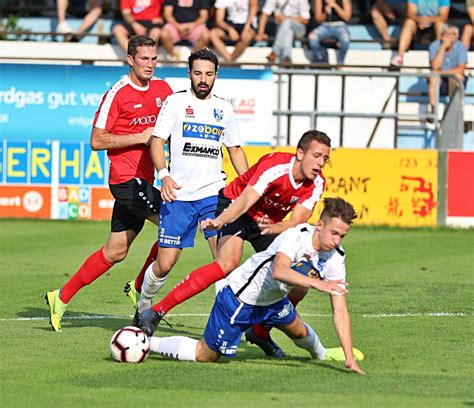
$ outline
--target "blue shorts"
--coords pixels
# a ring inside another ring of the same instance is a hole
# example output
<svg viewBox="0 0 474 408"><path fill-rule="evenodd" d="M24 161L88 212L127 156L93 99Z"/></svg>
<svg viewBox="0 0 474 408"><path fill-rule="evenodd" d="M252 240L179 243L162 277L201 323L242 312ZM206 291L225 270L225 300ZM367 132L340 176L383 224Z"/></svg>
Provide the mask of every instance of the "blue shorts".
<svg viewBox="0 0 474 408"><path fill-rule="evenodd" d="M226 286L218 293L206 327L203 336L206 343L211 349L225 356L230 357L234 356L243 333L254 324L261 324L269 326L285 326L290 324L296 319L297 315L294 307L287 297L273 304L266 306L254 306L242 303L236 297L229 286Z"/></svg>
<svg viewBox="0 0 474 408"><path fill-rule="evenodd" d="M194 240L196 233L198 222L208 218L215 218L217 206L218 197L217 195L194 201L179 201L167 202L163 201L161 207L158 234L158 242L161 247L176 248L194 247ZM218 235L218 231L204 230L205 239Z"/></svg>

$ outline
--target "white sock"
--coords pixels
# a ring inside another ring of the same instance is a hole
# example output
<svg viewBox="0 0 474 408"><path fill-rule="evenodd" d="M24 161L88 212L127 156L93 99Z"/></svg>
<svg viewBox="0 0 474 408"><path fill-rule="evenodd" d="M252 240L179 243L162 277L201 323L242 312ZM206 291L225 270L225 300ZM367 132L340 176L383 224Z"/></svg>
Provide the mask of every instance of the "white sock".
<svg viewBox="0 0 474 408"><path fill-rule="evenodd" d="M142 286L141 291L140 299L137 305L137 307L140 312L150 307L153 298L164 285L168 277L166 276L162 278L157 278L154 274L152 270L153 262L146 270Z"/></svg>
<svg viewBox="0 0 474 408"><path fill-rule="evenodd" d="M215 283L215 288L216 296L222 288L228 285L228 283L227 278L222 278L222 279L216 282Z"/></svg>
<svg viewBox="0 0 474 408"><path fill-rule="evenodd" d="M322 344L318 336L310 325L306 323L304 323L308 331L308 335L300 339L293 339L294 344L299 347L305 349L309 351L313 358L316 358L320 360L325 360L326 356L326 350Z"/></svg>
<svg viewBox="0 0 474 408"><path fill-rule="evenodd" d="M196 349L198 341L197 340L182 336L174 336L172 337L165 337L161 338L157 337L153 337L149 338L150 342L150 350L153 352L158 353L168 358L184 361L196 361Z"/></svg>

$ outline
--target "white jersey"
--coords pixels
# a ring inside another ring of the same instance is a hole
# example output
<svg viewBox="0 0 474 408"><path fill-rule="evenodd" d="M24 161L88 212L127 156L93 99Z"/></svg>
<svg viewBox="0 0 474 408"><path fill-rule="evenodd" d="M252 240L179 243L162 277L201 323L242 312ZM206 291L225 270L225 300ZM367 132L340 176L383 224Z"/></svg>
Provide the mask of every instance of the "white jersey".
<svg viewBox="0 0 474 408"><path fill-rule="evenodd" d="M249 12L249 1L241 0L216 0L214 7L217 9L226 9L226 20L235 24L246 24L248 18Z"/></svg>
<svg viewBox="0 0 474 408"><path fill-rule="evenodd" d="M225 175L222 171L222 146L231 147L240 145L240 137L235 116L231 104L213 94L210 99L202 100L194 96L190 89L173 94L167 98L160 112L152 135L166 140L170 138L169 144L170 154L170 174L173 179L182 189L175 190L178 201L194 201L218 194L219 190L225 186Z"/></svg>
<svg viewBox="0 0 474 408"><path fill-rule="evenodd" d="M287 230L278 236L266 250L255 254L229 275L227 279L233 292L244 303L257 306L266 306L274 303L284 298L291 291L292 286L272 278L272 273L274 258L277 252L285 254L296 263L303 260L311 262L322 280L345 280L346 273L345 264L345 256L341 247L330 251L316 251L313 246L312 239L316 227L309 224L301 224L293 228Z"/></svg>

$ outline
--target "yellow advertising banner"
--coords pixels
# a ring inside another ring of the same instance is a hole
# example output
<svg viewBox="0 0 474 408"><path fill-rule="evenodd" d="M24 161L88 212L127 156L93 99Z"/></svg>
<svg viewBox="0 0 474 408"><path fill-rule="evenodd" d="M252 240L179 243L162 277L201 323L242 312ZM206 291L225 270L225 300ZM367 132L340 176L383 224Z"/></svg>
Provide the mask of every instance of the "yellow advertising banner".
<svg viewBox="0 0 474 408"><path fill-rule="evenodd" d="M323 171L326 181L326 188L323 197L341 197L352 203L358 214L357 224L374 225L409 226L435 226L437 221L437 189L438 185L437 158L437 150L411 150L345 149L341 148L332 150L330 159ZM270 147L250 147L246 146L245 149L250 165L254 164L262 155L275 151L295 151L295 147L281 147L274 149ZM231 181L236 175L227 156L224 160L224 168ZM315 222L321 208L320 202L310 222Z"/></svg>

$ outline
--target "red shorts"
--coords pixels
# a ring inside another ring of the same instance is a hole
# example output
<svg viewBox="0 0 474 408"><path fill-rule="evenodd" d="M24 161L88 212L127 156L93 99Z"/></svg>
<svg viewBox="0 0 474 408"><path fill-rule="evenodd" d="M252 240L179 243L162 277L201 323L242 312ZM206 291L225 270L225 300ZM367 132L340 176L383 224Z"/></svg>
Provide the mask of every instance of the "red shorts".
<svg viewBox="0 0 474 408"><path fill-rule="evenodd" d="M203 24L197 26L190 32L186 35L184 35L178 31L178 29L173 25L169 23L164 25L163 29L168 31L171 35L172 40L174 44L182 40L186 40L190 41L194 46L201 36L208 31L207 27ZM194 23L182 23L183 26L188 26Z"/></svg>

